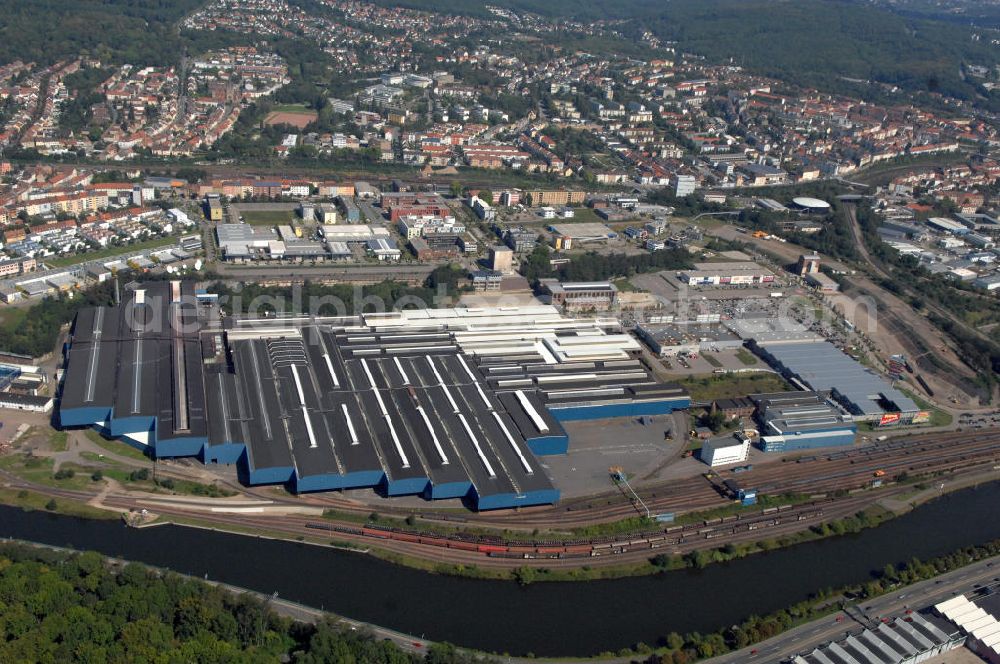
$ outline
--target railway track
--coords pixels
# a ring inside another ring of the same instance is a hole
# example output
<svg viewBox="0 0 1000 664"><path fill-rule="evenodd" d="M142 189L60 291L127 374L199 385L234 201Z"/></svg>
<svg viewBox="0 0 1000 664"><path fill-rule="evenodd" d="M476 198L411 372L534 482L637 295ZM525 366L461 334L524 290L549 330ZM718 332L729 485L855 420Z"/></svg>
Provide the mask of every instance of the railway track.
<svg viewBox="0 0 1000 664"><path fill-rule="evenodd" d="M985 464L1000 458L1000 432L910 436L870 446L815 455L788 456L781 460L755 464L755 469L733 477L744 486L756 488L763 493L778 494L787 492L820 494L869 486L877 470L884 470L888 481L905 471L910 475L952 471L970 465ZM539 528L561 531L635 516L639 513L630 498L622 493L609 491L595 496L567 499L554 506L534 507L500 513L472 513L457 515L433 509L394 508L390 505L377 505L380 514L404 518L415 513L426 521L468 526L530 531ZM704 510L727 504L728 500L716 482L697 476L669 482L642 485L636 488L644 502L657 512L673 511L679 513ZM282 500L269 493L250 490L249 495L289 504L307 504L358 515L367 515L373 507L370 503L360 503L336 494ZM724 470L718 480L728 476Z"/></svg>
<svg viewBox="0 0 1000 664"><path fill-rule="evenodd" d="M743 486L756 488L763 493L777 494L788 492L818 494L869 486L876 470L884 470L888 481L904 471L911 475L950 471L968 465L989 463L1000 457L1000 432L905 437L871 446L816 455L788 456L786 460L757 464L754 470L734 476ZM563 500L560 505L528 508L509 512L456 515L430 509L397 508L387 505L378 505L381 514L403 518L415 513L426 521L503 529L532 530L536 528L564 530L635 516L639 513L628 497L618 492L606 492L596 496ZM656 512L674 511L679 513L705 510L728 503L717 483L698 476L666 483L649 484L636 488L641 498ZM373 505L354 501L337 494L330 494L283 500L270 493L252 489L245 492L256 497L286 504L306 504L366 516Z"/></svg>
<svg viewBox="0 0 1000 664"><path fill-rule="evenodd" d="M731 476L744 486L755 488L764 493L823 493L869 486L876 471L883 470L888 481L905 471L910 475L944 472L975 464L984 464L1000 459L1000 432L900 438L894 443L803 457L755 465L753 470ZM558 506L538 508L518 514L489 514L470 516L469 523L506 527L515 524L524 527L534 527L543 524L550 528L578 527L638 514L635 507L624 494L606 493L598 496L564 501ZM703 476L667 483L640 486L635 489L652 511L691 512L725 504L726 500L717 486Z"/></svg>
<svg viewBox="0 0 1000 664"><path fill-rule="evenodd" d="M744 485L772 495L785 492L806 493L817 498L804 504L745 513L705 522L587 540L566 538L548 542L526 542L528 538L456 537L371 527L341 520L296 515L224 514L205 513L128 494L108 494L103 504L125 511L145 507L164 516L187 516L226 529L263 530L292 538L329 534L333 539L448 563L500 567L528 564L555 567L579 566L586 557L588 566L617 564L649 558L662 551L677 554L739 542L775 538L854 513L873 502L869 493L830 498L825 496L870 485L876 470L883 470L887 481L901 476L964 472L1000 463L1000 431L907 437L868 447L781 459L734 476ZM535 508L501 514L463 515L457 518L431 511L425 520L520 531L537 527L556 532L637 515L636 509L624 495L607 493L600 496L571 500L559 506ZM638 488L642 499L656 511L688 512L732 503L719 489L723 475L700 476ZM372 506L355 503L341 497L314 496L283 500L264 490L251 490L244 493L281 504L312 505L367 515ZM86 502L95 496L90 492L61 489L26 481L7 471L0 472L9 487L29 489L55 497ZM903 485L879 494L886 498L908 489ZM412 509L380 509L380 513L412 514Z"/></svg>

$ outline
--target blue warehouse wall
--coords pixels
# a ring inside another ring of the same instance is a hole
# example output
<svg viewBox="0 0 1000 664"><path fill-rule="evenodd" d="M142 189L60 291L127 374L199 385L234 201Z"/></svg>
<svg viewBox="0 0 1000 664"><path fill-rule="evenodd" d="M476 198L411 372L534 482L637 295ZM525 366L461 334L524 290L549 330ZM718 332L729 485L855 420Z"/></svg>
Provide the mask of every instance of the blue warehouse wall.
<svg viewBox="0 0 1000 664"><path fill-rule="evenodd" d="M116 417L112 410L110 422L110 432L112 436L116 437L131 433L138 433L151 432L150 442L155 441L155 417L149 416L140 416Z"/></svg>
<svg viewBox="0 0 1000 664"><path fill-rule="evenodd" d="M690 398L672 400L607 404L591 406L576 406L561 408L549 407L549 411L557 421L572 421L615 418L620 417L636 417L646 415L664 415L672 413L675 409L684 409L690 407Z"/></svg>
<svg viewBox="0 0 1000 664"><path fill-rule="evenodd" d="M457 482L450 482L437 485L430 483L424 493L424 498L432 500L436 500L458 498L463 498L468 495L472 490L472 483L469 481L461 481Z"/></svg>
<svg viewBox="0 0 1000 664"><path fill-rule="evenodd" d="M411 478L396 480L392 480L387 477L382 486L386 494L390 496L413 495L418 495L424 493L429 483L429 479L425 477L421 478Z"/></svg>
<svg viewBox="0 0 1000 664"><path fill-rule="evenodd" d="M763 452L776 452L840 446L849 446L854 444L856 437L856 431L852 430L835 430L827 432L823 436L812 438L800 438L793 434L784 436L784 443L779 442L762 445Z"/></svg>
<svg viewBox="0 0 1000 664"><path fill-rule="evenodd" d="M230 464L237 463L241 457L245 452L245 445L242 443L230 442L213 445L206 445L203 450L203 457L202 459L204 463L213 463Z"/></svg>
<svg viewBox="0 0 1000 664"><path fill-rule="evenodd" d="M60 408L59 415L60 426L65 427L87 426L106 422L111 417L111 408L107 406L94 406L90 407L64 409Z"/></svg>
<svg viewBox="0 0 1000 664"><path fill-rule="evenodd" d="M288 482L293 479L294 469L290 465L289 467L276 467L259 469L247 468L247 484L253 485L268 484L283 484Z"/></svg>
<svg viewBox="0 0 1000 664"><path fill-rule="evenodd" d="M343 488L347 489L356 488L374 488L385 482L385 473L380 469L376 470L356 471L345 474L343 480Z"/></svg>
<svg viewBox="0 0 1000 664"><path fill-rule="evenodd" d="M184 437L180 438L174 438L167 440L156 440L153 449L157 458L189 457L194 456L201 456L203 451L207 444L207 437Z"/></svg>
<svg viewBox="0 0 1000 664"><path fill-rule="evenodd" d="M539 456L552 455L559 455L566 454L568 450L569 439L567 435L552 435L548 436L542 436L528 439L527 444L532 453Z"/></svg>
<svg viewBox="0 0 1000 664"><path fill-rule="evenodd" d="M559 501L560 493L558 489L547 489L528 492L524 494L515 494L509 493L480 496L474 490L476 509L480 511L499 509L508 509L516 507L553 504Z"/></svg>
<svg viewBox="0 0 1000 664"><path fill-rule="evenodd" d="M332 473L300 477L296 475L294 484L296 492L305 492L359 488L372 488L379 485L384 480L384 473L380 470L377 471L360 471L343 475Z"/></svg>

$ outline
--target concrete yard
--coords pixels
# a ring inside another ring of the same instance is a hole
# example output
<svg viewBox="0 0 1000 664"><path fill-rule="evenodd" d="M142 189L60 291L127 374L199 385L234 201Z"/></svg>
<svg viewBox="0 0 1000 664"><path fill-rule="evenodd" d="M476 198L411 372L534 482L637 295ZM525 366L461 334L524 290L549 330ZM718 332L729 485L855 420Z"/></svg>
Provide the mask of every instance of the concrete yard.
<svg viewBox="0 0 1000 664"><path fill-rule="evenodd" d="M609 472L611 466L621 465L627 473L641 477L653 471L666 462L680 455L685 444L682 437L677 436L678 418L686 419L684 412L671 415L651 416L649 425L640 424L637 418L624 418L568 423L564 425L571 441L567 455L542 457L540 462L554 485L559 486L564 497L582 496L612 488ZM665 431L675 429L674 440L665 441Z"/></svg>
<svg viewBox="0 0 1000 664"><path fill-rule="evenodd" d="M727 349L716 352L712 351L702 353L696 358L683 358L683 363L676 357L664 358L667 366L666 370L668 374L684 377L711 374L720 369L730 372L741 372L749 370L765 371L773 373L764 362L758 359L757 364L747 365L738 356L738 350ZM719 363L718 367L705 358L706 354Z"/></svg>

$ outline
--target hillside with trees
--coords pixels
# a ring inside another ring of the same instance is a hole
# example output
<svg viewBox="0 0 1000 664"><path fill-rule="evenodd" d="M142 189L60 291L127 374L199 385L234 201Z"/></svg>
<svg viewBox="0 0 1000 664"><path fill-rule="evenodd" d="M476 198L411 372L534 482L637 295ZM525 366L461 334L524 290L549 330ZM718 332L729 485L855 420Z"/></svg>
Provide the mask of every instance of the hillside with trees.
<svg viewBox="0 0 1000 664"><path fill-rule="evenodd" d="M974 38L974 28L933 12L901 11L856 0L666 0L662 3L651 0L498 0L492 4L551 17L570 17L583 21L602 19L624 19L618 32L633 40L648 30L661 39L676 43L680 51L704 56L711 62L737 64L757 73L833 92L882 99L887 93L873 82L929 94L940 93L1000 109L1000 96L987 93L960 75L964 64L991 66L998 61L990 42ZM484 4L478 0L375 0L380 4L463 14L484 15Z"/></svg>
<svg viewBox="0 0 1000 664"><path fill-rule="evenodd" d="M872 81L929 95L940 93L1000 109L1000 94L988 93L960 74L969 63L991 67L998 59L988 40L974 39L974 28L928 11L904 11L854 0L802 0L775 2L768 0L545 0L497 0L493 4L550 17L568 17L587 22L600 19L621 20L614 46L623 53L640 46L636 40L647 31L666 41L676 42L681 51L701 55L713 62L731 62L758 73L825 90L882 99L888 92ZM197 0L0 0L0 64L18 59L48 64L60 59L83 55L95 57L107 64L177 65L183 52L197 53L208 46L244 42L247 35L229 35L222 32L180 32L176 27L181 18L202 4ZM335 79L319 49L301 39L277 38L276 48L291 64L293 83L279 94L295 101L312 101L316 95L315 80ZM379 4L470 15L489 15L483 0L374 0ZM310 12L330 11L313 0L290 0ZM549 37L554 44L571 37L567 32ZM599 44L572 44L582 50L595 50Z"/></svg>
<svg viewBox="0 0 1000 664"><path fill-rule="evenodd" d="M829 0L796 0L792 2L773 2L769 0L705 0L698 2L671 0L657 17L650 17L647 27L662 38L677 41L685 51L703 55L716 62L729 61L755 71L798 84L837 90L846 79L863 79L895 85L909 90L937 92L969 100L975 96L975 87L959 75L964 62L989 66L997 60L991 45L972 39L972 28L930 19L909 18L856 2L836 2Z"/></svg>
<svg viewBox="0 0 1000 664"><path fill-rule="evenodd" d="M201 5L201 0L30 0L0 0L0 64L18 60L48 64L66 58L90 56L109 63L130 63L138 65L177 65L183 49L176 25L181 18Z"/></svg>

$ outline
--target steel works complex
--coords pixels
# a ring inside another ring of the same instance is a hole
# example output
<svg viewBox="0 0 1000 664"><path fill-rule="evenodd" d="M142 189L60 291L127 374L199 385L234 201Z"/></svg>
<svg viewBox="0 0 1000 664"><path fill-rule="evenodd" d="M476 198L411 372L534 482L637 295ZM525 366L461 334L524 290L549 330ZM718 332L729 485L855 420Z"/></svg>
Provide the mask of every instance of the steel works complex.
<svg viewBox="0 0 1000 664"><path fill-rule="evenodd" d="M512 308L412 310L337 318L220 319L211 295L197 294L190 283L157 282L126 289L119 307L83 309L76 317L67 354L59 414L62 426L96 426L112 436L128 438L148 446L157 457L197 456L206 463L237 463L241 480L250 485L281 483L298 492L370 487L389 496L419 494L429 499L466 497L477 510L554 503L560 495L538 463L538 455L565 453L569 440L560 422L579 419L665 414L690 405L689 395L678 386L656 382L637 357L639 342L621 330L617 319L568 319L550 305Z"/></svg>
<svg viewBox="0 0 1000 664"><path fill-rule="evenodd" d="M537 457L568 452L570 440L561 423L575 420L664 415L693 406L689 395L680 385L658 381L642 358L640 342L614 317L570 318L553 305L480 308L417 309L336 317L298 316L256 318L222 315L217 299L186 282L166 281L126 287L120 306L83 309L76 317L67 349L59 409L61 426L90 426L145 446L156 458L197 457L207 463L237 464L240 480L249 485L283 484L296 493L369 487L386 496L421 495L428 499L461 498L477 510L554 503L560 494ZM735 434L706 442L700 457L712 467L746 461L751 443L765 452L852 445L862 422L878 427L926 421L928 414L902 392L808 329L777 328L769 318L725 321L734 348L745 344L792 385L792 391L693 405L721 409L728 418L744 418ZM663 340L674 332L644 323L634 331L658 353L696 354L700 346ZM720 324L682 324L696 340Z"/></svg>

